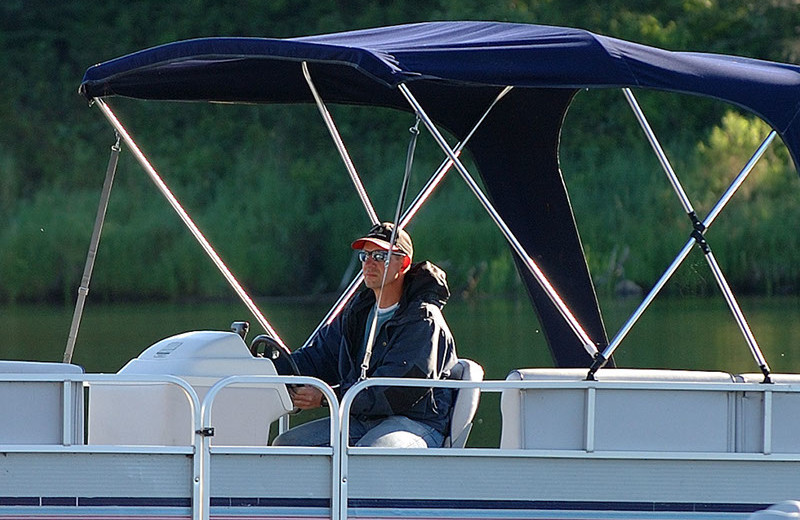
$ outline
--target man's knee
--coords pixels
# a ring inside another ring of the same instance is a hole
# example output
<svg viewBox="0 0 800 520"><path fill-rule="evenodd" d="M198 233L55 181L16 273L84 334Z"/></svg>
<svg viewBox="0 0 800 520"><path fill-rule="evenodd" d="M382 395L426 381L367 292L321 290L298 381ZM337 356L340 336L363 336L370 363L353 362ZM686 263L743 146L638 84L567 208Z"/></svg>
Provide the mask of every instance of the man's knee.
<svg viewBox="0 0 800 520"><path fill-rule="evenodd" d="M396 431L386 433L379 435L370 435L369 432L356 443L356 447L378 447L401 448L424 448L428 447L426 441L418 435L407 431Z"/></svg>
<svg viewBox="0 0 800 520"><path fill-rule="evenodd" d="M419 448L432 447L442 447L443 436L433 428L403 416L390 416L366 432L356 444L356 446L383 447Z"/></svg>
<svg viewBox="0 0 800 520"><path fill-rule="evenodd" d="M328 419L319 419L298 426L290 429L276 437L271 444L274 446L330 446L330 424Z"/></svg>

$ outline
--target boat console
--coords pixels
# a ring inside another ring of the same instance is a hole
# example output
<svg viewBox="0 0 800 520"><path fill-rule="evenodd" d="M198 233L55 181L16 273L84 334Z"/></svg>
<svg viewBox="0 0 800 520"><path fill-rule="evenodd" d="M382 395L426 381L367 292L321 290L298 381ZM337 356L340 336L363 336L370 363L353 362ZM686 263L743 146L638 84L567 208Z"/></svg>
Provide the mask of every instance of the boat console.
<svg viewBox="0 0 800 520"><path fill-rule="evenodd" d="M138 383L92 383L89 391L88 440L90 444L125 444L192 445L193 437L191 400L179 386L166 382ZM177 376L190 384L201 401L212 386L225 377L233 375L278 375L270 359L253 357L241 336L233 332L211 331L192 331L166 338L154 344L124 366L117 374L124 376L142 376L165 375ZM223 389L215 399L211 414L215 430L211 443L221 445L266 445L269 434L270 424L294 408L284 384L237 384Z"/></svg>

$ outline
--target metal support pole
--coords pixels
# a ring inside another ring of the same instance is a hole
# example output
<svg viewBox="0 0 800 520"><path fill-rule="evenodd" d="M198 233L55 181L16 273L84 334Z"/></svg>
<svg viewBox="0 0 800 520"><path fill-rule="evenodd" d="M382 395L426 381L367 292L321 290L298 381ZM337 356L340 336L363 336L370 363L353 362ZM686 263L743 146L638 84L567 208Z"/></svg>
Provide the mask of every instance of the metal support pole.
<svg viewBox="0 0 800 520"><path fill-rule="evenodd" d="M352 161L335 124L332 117L317 90L312 80L308 67L307 62L303 61L302 66L303 74L313 96L320 113L349 174L357 192L368 215L373 225L378 223L379 219Z"/></svg>
<svg viewBox="0 0 800 520"><path fill-rule="evenodd" d="M748 345L755 360L765 377L765 381L769 381L769 369L760 348L732 291L704 236L705 226L700 221L673 168L632 91L628 88L623 88L623 92L665 172L687 215L690 220L694 230L692 235L702 251L744 338Z"/></svg>
<svg viewBox="0 0 800 520"><path fill-rule="evenodd" d="M622 88L623 92L658 159L664 170L686 213L694 213L694 210L689 199L677 177L673 169L671 164L647 120L632 91L628 88Z"/></svg>
<svg viewBox="0 0 800 520"><path fill-rule="evenodd" d="M765 378L763 382L768 383L772 381L769 379L770 369L741 309L736 300L713 254L710 250L705 256L716 279L740 330L746 341L753 357Z"/></svg>
<svg viewBox="0 0 800 520"><path fill-rule="evenodd" d="M703 235L693 231L692 235L677 256L656 283L639 306L619 331L602 353L598 354L587 375L587 379L593 379L594 373L604 365L629 332L633 326L688 255L691 249ZM703 231L707 230L751 172L777 134L773 129L763 141L702 222L695 224L695 229L699 228ZM740 321L740 316L734 310L734 316L748 343L755 359L765 376L765 382L769 382L769 369L754 339L751 345L750 340L752 335L742 314ZM716 278L719 268L712 256L705 255ZM723 291L727 300L730 289L722 276L716 280L726 287ZM734 301L732 310L739 307ZM692 214L691 204L687 204ZM727 302L731 307L731 301Z"/></svg>
<svg viewBox="0 0 800 520"><path fill-rule="evenodd" d="M88 292L100 239L109 201L111 191L121 149L120 144L120 136L117 131L115 144L111 146L111 152L99 203L84 270L79 289L71 325L63 358L63 363L71 363L77 337Z"/></svg>
<svg viewBox="0 0 800 520"><path fill-rule="evenodd" d="M361 365L360 380L366 380L373 351L379 313L387 277L392 256L391 252L395 246L399 229L400 215L404 204L411 173L414 154L419 133L419 118L417 117L415 125L409 129L412 136L410 140L407 153L405 169L392 226L388 250L384 263L384 267L380 287L376 295L374 310L368 332L366 342L364 347L365 351Z"/></svg>
<svg viewBox="0 0 800 520"><path fill-rule="evenodd" d="M472 177L419 103L405 84L399 84L398 88L424 123L440 147L450 158L470 189L498 227L514 250L540 285L581 342L585 350L592 356L598 353L596 346L544 275L538 266L527 253L483 192Z"/></svg>
<svg viewBox="0 0 800 520"><path fill-rule="evenodd" d="M453 165L453 160L447 157L440 165L406 210L400 220L400 228L406 227L439 185L448 171ZM333 306L307 339L303 346L307 346L323 326L329 325L340 312L353 295L363 280L363 272L359 271L357 275L346 288ZM499 93L467 135L455 148L456 156L459 156L471 138L496 104L511 91L513 87L507 86Z"/></svg>
<svg viewBox="0 0 800 520"><path fill-rule="evenodd" d="M266 332L283 348L289 353L289 350L252 300L239 283L194 222L145 156L105 102L99 98L94 98L94 101L108 120L121 136L132 153L156 186L178 215L218 269Z"/></svg>
<svg viewBox="0 0 800 520"><path fill-rule="evenodd" d="M408 209L401 218L400 223L400 228L405 228L407 225L427 200L444 177L444 176L453 166L453 160L448 156L440 165L433 176L410 205ZM510 86L506 86L492 102L462 141L457 144L454 150L456 157L460 157L463 150L497 103L509 93L514 88Z"/></svg>

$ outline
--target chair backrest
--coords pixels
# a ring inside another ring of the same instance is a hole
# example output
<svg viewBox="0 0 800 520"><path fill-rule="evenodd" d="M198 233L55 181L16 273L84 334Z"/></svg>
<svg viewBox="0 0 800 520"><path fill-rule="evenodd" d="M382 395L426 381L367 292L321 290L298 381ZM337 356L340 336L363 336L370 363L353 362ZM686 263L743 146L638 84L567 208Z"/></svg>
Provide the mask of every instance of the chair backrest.
<svg viewBox="0 0 800 520"><path fill-rule="evenodd" d="M473 420L480 400L480 388L462 388L457 391L451 412L450 435L445 439L444 447L463 448L466 444L467 439L472 428ZM482 381L484 376L484 369L477 363L468 359L460 359L451 371L450 378L465 381Z"/></svg>

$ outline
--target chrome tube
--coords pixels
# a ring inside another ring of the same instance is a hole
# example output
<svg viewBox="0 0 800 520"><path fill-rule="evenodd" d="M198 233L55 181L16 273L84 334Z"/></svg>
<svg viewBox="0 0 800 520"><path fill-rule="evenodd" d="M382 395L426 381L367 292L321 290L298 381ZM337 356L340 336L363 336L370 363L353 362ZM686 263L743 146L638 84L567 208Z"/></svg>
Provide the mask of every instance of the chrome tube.
<svg viewBox="0 0 800 520"><path fill-rule="evenodd" d="M647 137L684 209L701 237L705 227L698 229L698 220L694 209L658 140L655 135L633 93L629 88L623 88L623 92ZM721 269L709 247L704 246L704 256L743 335L757 364L766 375L770 372L763 354L731 289Z"/></svg>
<svg viewBox="0 0 800 520"><path fill-rule="evenodd" d="M769 372L769 368L761 350L736 300L734 295L727 282L713 254L709 251L705 256L714 275L733 314L737 324L745 339L757 364L766 376Z"/></svg>
<svg viewBox="0 0 800 520"><path fill-rule="evenodd" d="M666 155L648 122L633 93L629 88L622 88L623 92L637 119L653 149L682 205L684 209L687 213L693 213L694 209L689 199L675 173Z"/></svg>
<svg viewBox="0 0 800 520"><path fill-rule="evenodd" d="M410 205L404 216L401 219L401 228L404 228L416 214L438 185L453 165L453 161L448 155L438 168L433 176ZM456 157L460 157L461 153L475 133L497 103L509 93L514 88L510 86L506 86L491 103L462 141L458 143L454 149Z"/></svg>
<svg viewBox="0 0 800 520"><path fill-rule="evenodd" d="M288 351L287 347L231 272L194 222L145 156L105 102L99 98L94 98L94 101L108 120L120 135L134 156L157 187L218 269L266 332Z"/></svg>
<svg viewBox="0 0 800 520"><path fill-rule="evenodd" d="M89 288L103 226L105 219L111 191L121 149L120 144L120 135L116 132L116 143L112 145L104 183L102 189L94 226L80 286L78 290L78 294L62 363L71 363L75 345Z"/></svg>
<svg viewBox="0 0 800 520"><path fill-rule="evenodd" d="M411 173L413 158L419 133L418 127L419 123L418 117L414 126L410 128L412 137L409 143L401 189L399 195L390 236L388 252L392 252L395 246L399 229L400 214L404 204ZM372 355L379 313L392 255L387 253L379 290L376 295L374 310L365 345L365 352L361 365L360 380L366 380Z"/></svg>
<svg viewBox="0 0 800 520"><path fill-rule="evenodd" d="M453 165L453 160L447 157L440 165L406 210L400 220L400 227L405 228L438 186ZM363 274L360 270L357 275L346 288L329 311L306 340L303 346L307 346L323 326L329 325L345 306L363 280ZM511 91L513 87L507 86L499 93L467 135L455 148L456 156L459 156L471 138L496 104Z"/></svg>
<svg viewBox="0 0 800 520"><path fill-rule="evenodd" d="M352 161L340 135L334 121L316 88L312 80L308 67L307 62L303 61L302 67L303 74L313 96L319 111L349 174L359 196L372 224L377 224L379 219L372 203L363 185Z"/></svg>
<svg viewBox="0 0 800 520"><path fill-rule="evenodd" d="M607 361L638 320L660 291L682 263L691 251L692 247L695 243L694 239L690 239L684 246L680 252L656 283L639 306L620 329L609 344L604 350L602 355Z"/></svg>
<svg viewBox="0 0 800 520"><path fill-rule="evenodd" d="M703 222L706 228L710 226L741 185L763 155L768 147L777 135L776 131L772 130L767 136L742 170L737 176L717 203L709 212Z"/></svg>
<svg viewBox="0 0 800 520"><path fill-rule="evenodd" d="M552 286L534 261L532 260L472 177L419 103L405 84L399 84L398 88L425 124L437 143L450 158L470 189L501 231L509 243L548 296L583 345L584 349L593 357L598 351L594 343Z"/></svg>
<svg viewBox="0 0 800 520"><path fill-rule="evenodd" d="M642 302L612 340L602 353L603 362L596 367L593 365L590 375L598 368L602 367L630 331L633 325L640 317L669 279L688 255L696 240L692 236ZM706 219L702 221L703 228L707 230L741 185L763 155L769 145L777 134L773 129L768 135L728 188L710 211Z"/></svg>

